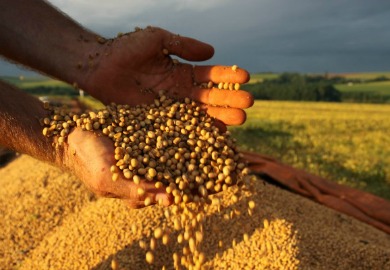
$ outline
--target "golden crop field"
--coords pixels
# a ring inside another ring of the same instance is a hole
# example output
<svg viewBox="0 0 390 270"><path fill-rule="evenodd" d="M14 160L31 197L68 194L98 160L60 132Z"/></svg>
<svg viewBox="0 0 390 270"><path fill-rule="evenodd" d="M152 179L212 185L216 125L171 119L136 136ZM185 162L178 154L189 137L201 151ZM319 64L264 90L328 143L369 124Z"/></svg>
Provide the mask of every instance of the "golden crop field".
<svg viewBox="0 0 390 270"><path fill-rule="evenodd" d="M243 126L230 128L242 149L250 150L269 155L295 167L300 168L334 181L371 192L390 200L390 105L332 103L285 102L275 101L256 101L254 106L247 111L248 117L247 121Z"/></svg>
<svg viewBox="0 0 390 270"><path fill-rule="evenodd" d="M340 76L344 77L348 79L355 79L364 80L368 80L383 76L384 77L390 77L390 72L386 71L380 71L378 72L366 72L348 73L340 73L328 74L331 76Z"/></svg>

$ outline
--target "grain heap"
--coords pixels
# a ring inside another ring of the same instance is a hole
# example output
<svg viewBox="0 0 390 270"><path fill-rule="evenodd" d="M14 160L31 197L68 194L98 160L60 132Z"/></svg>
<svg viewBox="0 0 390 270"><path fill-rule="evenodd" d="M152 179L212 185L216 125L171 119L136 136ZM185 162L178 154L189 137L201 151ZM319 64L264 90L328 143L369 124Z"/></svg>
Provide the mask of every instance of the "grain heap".
<svg viewBox="0 0 390 270"><path fill-rule="evenodd" d="M145 250L141 249L138 242L142 240L149 244L152 235L144 236L157 227L164 228L164 210L168 208L157 205L141 209L129 210L120 200L99 198L90 200L86 189L76 177L26 155L22 155L0 170L0 211L2 215L0 222L0 268L25 270L38 269L83 269L112 270L111 263L119 270L162 269L163 265L168 269L174 269L172 259L173 253L180 251L175 239L179 232L172 231L171 239L165 247L159 240L154 253L154 265L149 265L145 260ZM221 213L213 205L205 215L202 251L205 255L205 269L212 269L353 269L390 269L390 236L370 226L295 194L266 183L258 178L251 194L235 203L231 201L232 194L230 190L213 195L219 198L221 203ZM250 217L247 209L250 199L260 206ZM223 217L231 211L241 211L240 218L228 219ZM137 234L133 233L131 229L136 222Z"/></svg>
<svg viewBox="0 0 390 270"><path fill-rule="evenodd" d="M172 194L174 201L174 205L163 212L168 223L162 227L153 228L153 235L148 244L140 239L140 247L146 250L145 258L148 263L152 264L154 260L154 251L159 240L165 245L169 242L169 230L178 231L177 242L181 247L181 252L175 253L173 257L175 269L179 269L182 266L192 269L200 269L205 260L205 255L198 249L203 239L203 220L208 207L217 207L220 212L220 200L209 195L226 190L234 185L241 187L231 198L236 203L244 193L249 190L252 181L245 163L240 161L240 156L229 133L221 134L217 127L213 126L213 119L209 116L193 101L187 98L182 102L175 102L160 92L159 98L155 99L153 104L133 107L126 105L117 105L113 103L102 110L87 112L80 115L68 112L64 109L45 107L51 111L52 116L42 119L43 135L48 136L57 136L57 146L61 146L72 128L77 127L83 130L99 132L113 141L116 164L111 166L112 180L116 181L120 175L136 184L140 184L141 180L154 181L156 188L165 187L168 194ZM252 215L256 204L251 200L248 204L248 213ZM149 206L153 200L147 196L144 201L145 206ZM143 196L146 192L139 186L138 194ZM232 218L235 214L231 211L226 218ZM133 228L134 234L138 228Z"/></svg>

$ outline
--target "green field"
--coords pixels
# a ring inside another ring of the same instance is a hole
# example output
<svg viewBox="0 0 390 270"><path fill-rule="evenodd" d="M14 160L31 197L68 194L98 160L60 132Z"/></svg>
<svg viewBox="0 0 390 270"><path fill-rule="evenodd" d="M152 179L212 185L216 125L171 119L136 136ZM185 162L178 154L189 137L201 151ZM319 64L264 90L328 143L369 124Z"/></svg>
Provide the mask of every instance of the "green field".
<svg viewBox="0 0 390 270"><path fill-rule="evenodd" d="M371 80L380 77L385 77L390 78L390 72L364 72L360 73L333 73L329 75L332 76L340 76L349 79L350 79Z"/></svg>
<svg viewBox="0 0 390 270"><path fill-rule="evenodd" d="M368 82L356 83L352 82L344 84L337 84L333 86L342 93L342 100L346 102L357 102L380 103L390 103L390 81L381 81L377 82L376 81L372 82Z"/></svg>
<svg viewBox="0 0 390 270"><path fill-rule="evenodd" d="M379 82L361 83L340 84L336 84L335 86L339 91L344 92L369 92L382 95L389 95L390 97L390 81L383 81Z"/></svg>
<svg viewBox="0 0 390 270"><path fill-rule="evenodd" d="M252 73L254 74L250 74L250 79L248 83L249 84L257 83L262 82L267 79L268 80L270 80L275 79L279 77L279 74L277 73Z"/></svg>
<svg viewBox="0 0 390 270"><path fill-rule="evenodd" d="M71 88L71 86L61 81L52 79L47 77L30 77L26 78L20 77L22 78L14 77L8 77L3 76L5 77L0 77L0 79L1 79L14 85L20 88L24 88L24 89L43 86L44 87L67 87Z"/></svg>
<svg viewBox="0 0 390 270"><path fill-rule="evenodd" d="M300 168L334 181L374 193L390 200L390 122L389 118L390 112L390 105L335 103L289 102L267 101L256 101L254 106L247 111L248 115L247 121L243 126L230 128L242 149L249 150L269 155L295 167Z"/></svg>

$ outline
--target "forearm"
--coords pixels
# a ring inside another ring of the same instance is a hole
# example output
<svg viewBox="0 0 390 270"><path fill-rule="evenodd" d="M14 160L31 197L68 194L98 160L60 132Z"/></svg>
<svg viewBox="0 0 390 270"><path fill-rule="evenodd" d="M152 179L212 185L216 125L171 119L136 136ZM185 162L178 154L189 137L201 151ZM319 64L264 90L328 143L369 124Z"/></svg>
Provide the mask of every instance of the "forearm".
<svg viewBox="0 0 390 270"><path fill-rule="evenodd" d="M0 36L0 54L9 59L72 84L76 84L82 88L89 71L88 65L90 60L90 56L94 53L94 47L98 45L97 35L83 28L74 21L57 10L45 2L40 0L0 0L0 27L1 31Z"/></svg>
<svg viewBox="0 0 390 270"><path fill-rule="evenodd" d="M42 128L38 120L48 115L48 111L43 108L43 104L36 98L27 94L12 86L0 81L0 144L21 153L25 153L44 161L61 166L63 162L63 154L61 148L56 149L52 142L52 139L46 138L42 133Z"/></svg>

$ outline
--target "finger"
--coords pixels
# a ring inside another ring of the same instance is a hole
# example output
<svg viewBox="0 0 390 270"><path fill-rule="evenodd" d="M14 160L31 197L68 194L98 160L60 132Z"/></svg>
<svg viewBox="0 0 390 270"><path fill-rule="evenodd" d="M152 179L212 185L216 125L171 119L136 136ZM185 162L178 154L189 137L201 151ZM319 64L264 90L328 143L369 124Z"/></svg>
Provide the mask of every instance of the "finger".
<svg viewBox="0 0 390 270"><path fill-rule="evenodd" d="M165 32L163 43L169 54L175 55L189 61L202 61L210 59L214 54L214 48L208 44L195 39L174 34L164 30Z"/></svg>
<svg viewBox="0 0 390 270"><path fill-rule="evenodd" d="M196 88L192 91L191 98L197 101L202 103L207 104L218 106L228 106L234 108L248 108L252 106L254 102L253 96L248 92L241 90L223 90L215 88L209 89Z"/></svg>
<svg viewBox="0 0 390 270"><path fill-rule="evenodd" d="M123 202L128 208L133 209L137 209L144 208L145 206L144 202L138 202L131 200L122 200Z"/></svg>
<svg viewBox="0 0 390 270"><path fill-rule="evenodd" d="M173 200L171 196L165 192L165 187L157 188L155 186L155 182L143 180L137 186L132 180L128 180L120 177L114 182L112 181L106 188L107 191L112 194L117 198L123 199L128 201L129 204L131 200L135 205L142 204L145 206L145 200L147 197L151 198L150 204L155 204L160 203L165 206L167 206L171 204ZM142 192L139 190L142 189Z"/></svg>
<svg viewBox="0 0 390 270"><path fill-rule="evenodd" d="M145 203L145 198L149 198L151 199L150 204L157 204L157 203L162 205L167 206L171 204L173 200L172 195L166 193L165 188L166 187L156 188L155 186L155 182L153 181L149 181L143 180L145 181L141 181L139 185L137 185L137 195L131 197ZM139 194L138 190L139 188L143 189L145 193L143 194Z"/></svg>
<svg viewBox="0 0 390 270"><path fill-rule="evenodd" d="M240 125L244 123L246 119L246 114L244 110L236 108L228 108L204 105L202 108L212 117L214 117L221 122L226 125Z"/></svg>
<svg viewBox="0 0 390 270"><path fill-rule="evenodd" d="M214 122L214 126L216 126L219 130L221 133L225 133L227 130L227 128L225 124L219 120L217 119L215 119Z"/></svg>
<svg viewBox="0 0 390 270"><path fill-rule="evenodd" d="M165 197L163 199L159 193L155 198L150 205L153 205L158 204L166 207L171 205L173 203L173 199L169 198L169 195L167 194L161 195ZM134 199L122 199L122 200L126 206L132 209L138 209L146 207L145 202L145 200L138 200L138 201Z"/></svg>
<svg viewBox="0 0 390 270"><path fill-rule="evenodd" d="M245 83L249 81L250 77L249 72L244 69L238 68L235 70L230 66L206 66L194 66L194 78L195 82L199 83L211 81L215 83L224 82L241 83Z"/></svg>

